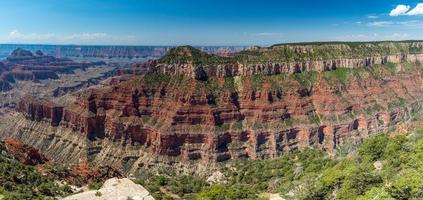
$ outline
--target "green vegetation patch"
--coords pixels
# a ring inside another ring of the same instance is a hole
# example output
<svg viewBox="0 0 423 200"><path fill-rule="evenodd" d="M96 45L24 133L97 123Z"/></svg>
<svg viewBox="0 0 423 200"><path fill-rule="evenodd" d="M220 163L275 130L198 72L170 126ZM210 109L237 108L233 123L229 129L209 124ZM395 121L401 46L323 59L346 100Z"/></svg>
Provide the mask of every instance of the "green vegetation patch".
<svg viewBox="0 0 423 200"><path fill-rule="evenodd" d="M168 199L167 194L162 193L163 189L184 199L209 199L213 200L228 199L259 199L259 194L264 192L279 193L286 199L338 199L342 200L357 199L367 200L374 199L423 199L423 125L407 136L401 135L394 136L384 135L376 135L364 140L360 145L349 143L348 151L342 156L332 157L320 150L307 148L301 151L287 152L279 158L268 160L241 160L228 162L221 170L227 179L226 183L211 185L205 183L205 177L185 176L179 176L170 172L172 170L164 170L158 177L155 172L147 176L139 176L139 183L148 188L157 199ZM141 173L146 174L146 170Z"/></svg>
<svg viewBox="0 0 423 200"><path fill-rule="evenodd" d="M347 68L337 68L337 69L324 72L324 77L327 81L331 82L335 81L345 85L348 83L348 79L350 75L351 71L351 69Z"/></svg>
<svg viewBox="0 0 423 200"><path fill-rule="evenodd" d="M252 63L256 64L265 63L281 63L306 61L322 59L326 60L331 59L341 59L364 58L371 56L382 56L398 54L410 54L423 53L422 41L383 41L379 42L326 42L304 43L279 44L268 47L254 47L231 55L226 57L209 54L191 46L182 46L173 48L162 58L157 61L160 63L168 63L172 64L189 63L205 65L233 63L240 63L247 64Z"/></svg>
<svg viewBox="0 0 423 200"><path fill-rule="evenodd" d="M144 85L147 86L157 86L165 84L168 84L172 78L172 75L161 73L148 73L144 75L141 80Z"/></svg>
<svg viewBox="0 0 423 200"><path fill-rule="evenodd" d="M379 199L385 197L382 199L419 199L423 198L423 177L422 179L423 165L423 148L421 148L423 141L420 136L423 134L422 128L419 129L408 138L401 135L390 138L386 135L375 136L368 139L358 148L358 154L350 158L342 160L333 167L324 171L319 179L308 189L308 195L304 195L304 199L329 198L336 192L337 199Z"/></svg>
<svg viewBox="0 0 423 200"><path fill-rule="evenodd" d="M177 175L171 170L164 170L159 172L160 175L144 170L140 171L136 175L137 179L135 182L142 185L153 195L155 199L171 199L168 194L173 194L185 199L194 199L201 190L206 187L205 181L199 178L194 176L182 175ZM167 194L162 193L162 191L168 191Z"/></svg>
<svg viewBox="0 0 423 200"><path fill-rule="evenodd" d="M204 64L215 64L233 62L235 61L231 58L227 57L223 57L215 55L209 54L191 46L182 46L171 49L165 56L158 60L161 63L183 63Z"/></svg>
<svg viewBox="0 0 423 200"><path fill-rule="evenodd" d="M312 72L308 72L296 73L294 74L294 78L299 82L301 86L310 90L314 86L317 81L319 77L319 73L314 71L310 71Z"/></svg>
<svg viewBox="0 0 423 200"><path fill-rule="evenodd" d="M228 200L251 199L257 199L258 197L253 190L252 191L250 185L240 184L236 184L238 185L234 185L227 187L228 186L218 185L213 185L205 188L200 192L196 198L198 200L223 200L221 199Z"/></svg>
<svg viewBox="0 0 423 200"><path fill-rule="evenodd" d="M236 91L236 86L234 77L225 77L224 80L223 89L231 91Z"/></svg>
<svg viewBox="0 0 423 200"><path fill-rule="evenodd" d="M8 156L4 152L4 146L0 143L0 194L2 194L4 200L27 199L53 199L57 196L63 196L68 194L72 191L68 185L60 186L57 185L52 178L42 175L38 172L34 166L28 166L21 163Z"/></svg>

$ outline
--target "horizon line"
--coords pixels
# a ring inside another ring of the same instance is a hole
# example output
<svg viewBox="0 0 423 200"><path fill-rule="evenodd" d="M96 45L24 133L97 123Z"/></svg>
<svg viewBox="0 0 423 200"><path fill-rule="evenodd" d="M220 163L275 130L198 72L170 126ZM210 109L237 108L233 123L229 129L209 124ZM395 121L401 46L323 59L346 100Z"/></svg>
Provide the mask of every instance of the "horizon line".
<svg viewBox="0 0 423 200"><path fill-rule="evenodd" d="M270 44L249 44L251 45L246 44L242 45L238 44L227 44L199 45L186 44L168 45L143 45L141 44L137 45L117 44L71 44L49 43L0 43L0 45L19 45L38 46L36 45L45 46L104 46L127 47L175 47L182 46L205 47L270 47L278 45L298 45L317 44L322 43L320 44L341 43L366 43L389 42L423 42L423 39L409 39L405 40L360 40L362 41L354 40L337 40L305 41L301 41L285 42Z"/></svg>

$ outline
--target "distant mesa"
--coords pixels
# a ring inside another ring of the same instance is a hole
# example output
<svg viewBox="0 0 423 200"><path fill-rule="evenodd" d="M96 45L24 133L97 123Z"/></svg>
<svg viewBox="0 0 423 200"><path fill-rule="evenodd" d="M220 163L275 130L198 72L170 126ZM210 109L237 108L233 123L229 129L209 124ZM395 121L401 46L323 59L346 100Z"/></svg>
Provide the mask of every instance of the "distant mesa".
<svg viewBox="0 0 423 200"><path fill-rule="evenodd" d="M35 54L37 55L35 56L44 56L44 54L41 50L37 50Z"/></svg>
<svg viewBox="0 0 423 200"><path fill-rule="evenodd" d="M33 53L31 51L20 48L17 49L11 53L11 56L16 57L32 57L33 55Z"/></svg>
<svg viewBox="0 0 423 200"><path fill-rule="evenodd" d="M41 62L41 63L57 61L58 60L64 61L65 60L69 61L69 59L62 59L56 58L52 56L48 56L44 54L41 50L37 50L34 56L34 53L28 50L20 48L18 48L12 52L7 58L7 61L14 62L23 62L30 63L28 62L35 64Z"/></svg>
<svg viewBox="0 0 423 200"><path fill-rule="evenodd" d="M33 53L31 51L20 48L19 48L15 50L10 54L11 55L6 58L9 60L15 60L19 59L17 60L28 59L33 59L34 57Z"/></svg>

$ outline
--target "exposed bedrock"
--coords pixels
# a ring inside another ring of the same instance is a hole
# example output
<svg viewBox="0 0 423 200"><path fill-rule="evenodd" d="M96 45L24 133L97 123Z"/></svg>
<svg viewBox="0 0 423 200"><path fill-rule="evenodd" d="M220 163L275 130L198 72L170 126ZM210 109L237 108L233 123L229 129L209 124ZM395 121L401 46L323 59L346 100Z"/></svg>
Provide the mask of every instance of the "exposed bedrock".
<svg viewBox="0 0 423 200"><path fill-rule="evenodd" d="M149 62L140 67L149 71L143 75L127 75L113 78L107 87L92 89L78 95L75 102L69 105L59 106L47 101L23 97L17 108L20 113L12 113L10 117L4 117L0 137L15 137L38 148L52 158L65 162L77 162L77 158L84 158L89 161L126 169L133 169L140 166L153 166L158 163L180 164L186 162L206 163L210 164L239 158L260 159L274 158L291 151L308 147L324 149L329 152L345 144L356 144L369 135L383 133L395 128L397 124L409 120L420 111L423 98L422 87L423 56L421 43L383 43L358 44L304 47L292 45L247 51L227 58L213 56L185 47L173 50L161 60ZM286 63L282 64L258 64L231 62L235 58L241 60L246 59L252 61L263 59L271 63ZM292 62L292 56L300 61ZM279 54L288 55L290 59Z"/></svg>
<svg viewBox="0 0 423 200"><path fill-rule="evenodd" d="M152 75L140 76L118 83L108 88L94 90L80 96L72 106L58 107L48 102L26 98L19 103L18 109L30 120L48 122L51 126L66 130L88 139L87 143L105 140L113 143L115 147L138 149L158 156L179 158L183 160L202 160L208 162L216 162L240 158L263 159L276 157L286 152L307 147L321 148L330 151L339 146L348 143L358 143L370 134L380 133L392 128L398 123L411 118L413 114L421 110L422 86L421 67L394 72L386 68L380 68L379 76L375 76L373 71L364 71L350 74L347 82L340 82L327 77L324 72L318 73L316 82L309 88L305 88L296 80L294 75L264 77L257 87L253 88L253 80L245 77L240 84L241 76L229 80L221 78L212 79L220 86L233 84L232 88L221 88L213 92L205 82L192 79L167 78L162 75ZM153 77L158 82L146 84ZM272 81L277 81L280 87L272 86ZM103 146L94 154L101 154ZM139 158L141 153L135 153L134 157Z"/></svg>
<svg viewBox="0 0 423 200"><path fill-rule="evenodd" d="M10 155L21 162L22 163L28 165L35 165L42 164L46 163L49 160L37 150L32 147L25 144L18 140L10 138L0 142L0 151L1 149L2 151L1 147L4 146L6 152L2 152L2 153L6 153Z"/></svg>
<svg viewBox="0 0 423 200"><path fill-rule="evenodd" d="M312 71L320 72L333 70L337 68L362 68L374 65L391 63L393 64L423 62L423 54L398 54L394 55L388 55L357 58L344 58L322 59L307 60L291 62L283 62L277 63L273 62L269 62L257 64L237 62L235 63L211 65L205 64L185 63L181 64L177 63L156 63L156 61L152 61L146 65L158 72L174 75L184 75L199 79L198 77L224 77L241 76L264 75L275 75L284 73L288 74Z"/></svg>

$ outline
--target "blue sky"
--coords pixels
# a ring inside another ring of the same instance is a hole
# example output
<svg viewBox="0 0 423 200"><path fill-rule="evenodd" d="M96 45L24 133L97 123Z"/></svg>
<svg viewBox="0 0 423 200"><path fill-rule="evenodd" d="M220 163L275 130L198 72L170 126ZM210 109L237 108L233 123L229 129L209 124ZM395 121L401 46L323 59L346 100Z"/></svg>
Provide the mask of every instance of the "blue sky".
<svg viewBox="0 0 423 200"><path fill-rule="evenodd" d="M278 43L308 41L332 41L346 40L351 41L423 39L423 4L419 5L423 1L371 0L294 0L290 1L278 0L244 0L240 1L230 0L212 0L206 1L192 0L36 0L0 0L0 43L72 44L147 45L260 45L264 46Z"/></svg>

